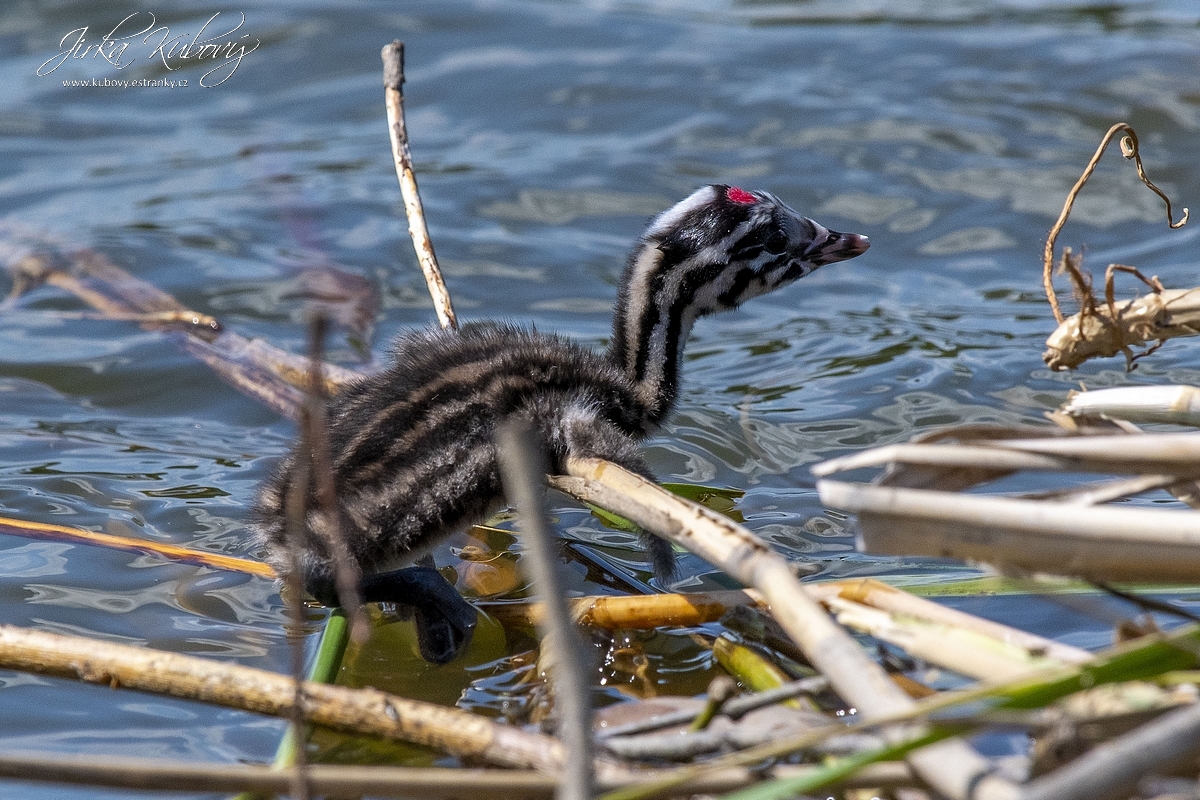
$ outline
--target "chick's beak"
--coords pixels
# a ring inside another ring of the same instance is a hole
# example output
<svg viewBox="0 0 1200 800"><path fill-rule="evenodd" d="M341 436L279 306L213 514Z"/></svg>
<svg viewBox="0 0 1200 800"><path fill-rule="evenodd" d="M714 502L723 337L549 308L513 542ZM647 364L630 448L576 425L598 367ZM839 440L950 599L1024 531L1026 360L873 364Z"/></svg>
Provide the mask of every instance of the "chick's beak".
<svg viewBox="0 0 1200 800"><path fill-rule="evenodd" d="M866 252L870 245L868 238L859 234L828 231L829 235L819 240L804 253L804 260L816 266L847 260L858 256Z"/></svg>

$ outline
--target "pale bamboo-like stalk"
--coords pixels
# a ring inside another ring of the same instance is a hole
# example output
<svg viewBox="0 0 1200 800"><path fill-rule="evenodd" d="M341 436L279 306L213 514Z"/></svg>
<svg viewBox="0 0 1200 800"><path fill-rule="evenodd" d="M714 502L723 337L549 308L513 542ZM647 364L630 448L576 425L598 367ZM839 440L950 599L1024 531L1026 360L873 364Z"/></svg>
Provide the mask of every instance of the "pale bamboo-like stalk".
<svg viewBox="0 0 1200 800"><path fill-rule="evenodd" d="M913 708L915 704L859 646L855 641L831 620L797 580L785 560L751 532L718 513L673 495L655 484L612 463L596 459L568 459L568 477L553 478L552 485L580 499L619 513L638 525L683 546L736 579L760 591L770 605L774 616L841 696L868 718L902 713ZM951 740L911 753L908 760L920 777L947 797L983 800L1011 800L1017 788L993 774L989 763L960 740Z"/></svg>
<svg viewBox="0 0 1200 800"><path fill-rule="evenodd" d="M457 328L457 322L448 292L443 281L426 224L411 157L404 117L402 87L404 80L404 44L396 40L383 47L385 103L394 163L414 248L431 295L440 324L445 328Z"/></svg>
<svg viewBox="0 0 1200 800"><path fill-rule="evenodd" d="M1030 675L1038 670L1061 666L1062 662L968 629L942 623L897 616L836 596L825 599L824 604L841 624L898 647L910 656L971 678L994 681L1007 681Z"/></svg>
<svg viewBox="0 0 1200 800"><path fill-rule="evenodd" d="M1200 476L1200 432L1170 434L1049 437L1038 439L1012 439L966 445L926 444L902 444L890 445L819 463L811 468L814 475L822 477L838 472L896 464L947 467L973 467L1015 471L1022 470L1132 474L1154 473L1190 477Z"/></svg>
<svg viewBox="0 0 1200 800"><path fill-rule="evenodd" d="M863 485L824 480L816 483L822 502L828 507L857 514L865 548L872 553L936 556L975 560L1025 570L1111 581L1194 581L1200 578L1200 529L1195 512L1125 507L1093 507L946 492ZM1128 437L1130 442L1150 437Z"/></svg>
<svg viewBox="0 0 1200 800"><path fill-rule="evenodd" d="M828 618L794 576L785 560L748 530L716 512L671 494L657 485L614 464L597 459L569 459L567 467L571 477L554 479L553 486L578 498L623 515L635 523L682 546L760 592L783 627L809 655L818 658L812 663L830 678L835 688L846 700L869 712L892 713L907 704L908 698L894 686L883 670Z"/></svg>
<svg viewBox="0 0 1200 800"><path fill-rule="evenodd" d="M1103 416L1138 423L1165 423L1200 426L1200 387L1184 385L1164 386L1126 386L1070 393L1067 402L1060 407L1061 412L1071 417Z"/></svg>
<svg viewBox="0 0 1200 800"><path fill-rule="evenodd" d="M0 667L171 696L280 717L290 716L294 706L294 683L289 675L156 650L0 625ZM557 771L565 761L561 745L550 737L527 733L468 712L404 698L372 689L357 689L307 682L303 684L306 718L311 723L346 732L369 735L426 746L463 758L471 758L498 766Z"/></svg>
<svg viewBox="0 0 1200 800"><path fill-rule="evenodd" d="M938 623L973 632L1022 649L1031 654L1043 655L1061 663L1080 664L1090 662L1094 657L1091 652L939 604L891 586L877 579L866 578L807 585L808 590L824 603L829 594L893 614Z"/></svg>

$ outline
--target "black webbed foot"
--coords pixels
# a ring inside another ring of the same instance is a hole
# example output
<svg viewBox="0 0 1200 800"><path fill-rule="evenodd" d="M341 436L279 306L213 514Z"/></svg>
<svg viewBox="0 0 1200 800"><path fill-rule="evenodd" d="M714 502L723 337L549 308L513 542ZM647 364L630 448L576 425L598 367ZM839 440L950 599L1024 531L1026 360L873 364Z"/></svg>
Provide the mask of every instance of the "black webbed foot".
<svg viewBox="0 0 1200 800"><path fill-rule="evenodd" d="M392 602L413 608L419 647L422 657L431 663L444 664L454 660L469 642L477 621L477 612L435 568L416 566L364 576L361 585L363 602Z"/></svg>

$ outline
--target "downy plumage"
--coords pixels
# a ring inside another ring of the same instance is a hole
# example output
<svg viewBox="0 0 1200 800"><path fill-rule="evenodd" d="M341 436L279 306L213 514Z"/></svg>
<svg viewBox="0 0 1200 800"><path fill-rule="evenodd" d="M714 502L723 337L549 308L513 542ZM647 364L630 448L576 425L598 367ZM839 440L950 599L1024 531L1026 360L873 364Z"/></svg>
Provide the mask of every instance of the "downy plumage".
<svg viewBox="0 0 1200 800"><path fill-rule="evenodd" d="M397 339L390 368L352 384L331 400L328 411L331 467L339 506L337 525L363 575L361 590L365 602L393 601L414 608L422 655L441 664L454 658L468 640L476 619L474 611L432 567L410 565L448 535L481 520L503 503L493 438L496 422L512 414L527 417L541 437L553 470L561 471L568 456L605 458L653 480L637 445L669 416L677 399L682 351L694 321L790 283L820 266L858 256L869 247L865 236L833 232L802 216L768 193L718 185L704 187L654 219L631 254L622 277L609 349L604 355L563 338L509 325L476 322L456 330L432 329L408 333ZM282 574L288 570L285 499L297 457L294 451L263 486L255 511L257 528L271 564ZM336 603L333 565L326 542L333 523L318 508L309 482L306 547L299 559L306 587L320 602ZM673 569L672 549L663 539L644 537L656 573L665 580Z"/></svg>

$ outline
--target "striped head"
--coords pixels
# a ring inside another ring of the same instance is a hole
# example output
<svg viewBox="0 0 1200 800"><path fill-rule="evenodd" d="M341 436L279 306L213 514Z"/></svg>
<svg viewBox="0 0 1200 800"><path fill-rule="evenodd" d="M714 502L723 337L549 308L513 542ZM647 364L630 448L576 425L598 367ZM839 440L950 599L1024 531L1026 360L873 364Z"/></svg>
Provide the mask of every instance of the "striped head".
<svg viewBox="0 0 1200 800"><path fill-rule="evenodd" d="M721 185L706 186L655 218L630 257L622 279L609 355L637 385L658 423L669 412L677 391L678 367L684 343L697 317L736 307L743 302L792 283L821 266L859 256L870 247L866 236L834 232L803 216L769 193Z"/></svg>
<svg viewBox="0 0 1200 800"><path fill-rule="evenodd" d="M699 314L734 308L744 301L785 286L823 265L859 256L870 247L865 235L836 233L799 214L770 193L717 185L704 187L656 218L643 236L643 243L662 254L643 253L645 261L658 260L655 271L671 273L666 283L677 282Z"/></svg>

